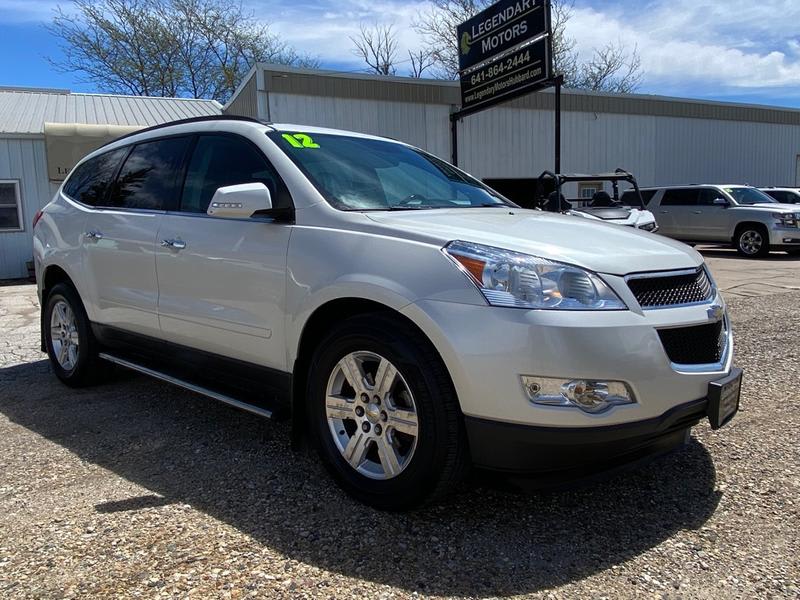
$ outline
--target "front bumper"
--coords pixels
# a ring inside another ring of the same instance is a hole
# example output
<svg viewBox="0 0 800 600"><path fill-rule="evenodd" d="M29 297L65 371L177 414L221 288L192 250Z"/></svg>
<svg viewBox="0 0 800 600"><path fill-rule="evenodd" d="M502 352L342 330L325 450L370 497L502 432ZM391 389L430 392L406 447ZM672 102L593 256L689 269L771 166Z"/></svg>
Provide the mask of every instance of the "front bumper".
<svg viewBox="0 0 800 600"><path fill-rule="evenodd" d="M473 463L479 468L521 476L537 476L557 472L561 479L570 479L616 467L652 455L668 451L681 445L688 439L688 430L708 415L708 400L704 398L674 407L659 417L638 422L608 426L584 428L557 428L520 425L467 417L465 422Z"/></svg>
<svg viewBox="0 0 800 600"><path fill-rule="evenodd" d="M729 334L724 358L719 364L682 366L671 363L659 336L658 329L708 324L712 321L711 308L724 305L718 296L713 303L656 310L596 311L577 312L521 310L426 300L408 306L402 311L423 328L441 355L453 381L463 414L467 417L531 426L566 428L588 428L631 423L657 418L678 406L707 396L709 383L728 374L732 366L733 344ZM545 406L531 403L522 385L521 375L558 378L618 381L626 382L635 395L636 403L615 407L598 414L590 414L573 407ZM604 276L629 307L637 305L622 278Z"/></svg>
<svg viewBox="0 0 800 600"><path fill-rule="evenodd" d="M770 241L770 245L774 247L789 247L800 248L800 228L792 227L794 228L773 225L769 232Z"/></svg>

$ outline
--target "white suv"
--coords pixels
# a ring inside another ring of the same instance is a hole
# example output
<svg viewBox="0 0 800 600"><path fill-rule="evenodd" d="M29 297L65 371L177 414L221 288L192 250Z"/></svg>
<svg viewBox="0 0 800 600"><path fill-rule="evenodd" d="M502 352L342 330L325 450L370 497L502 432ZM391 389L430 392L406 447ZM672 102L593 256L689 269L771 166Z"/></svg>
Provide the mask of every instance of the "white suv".
<svg viewBox="0 0 800 600"><path fill-rule="evenodd" d="M109 361L185 387L263 416L290 417L294 436L308 436L338 483L360 500L387 509L408 508L437 497L456 485L470 465L518 474L582 473L682 444L691 427L707 416L714 428L723 425L737 411L741 371L732 367L733 343L724 304L699 254L678 242L616 226L519 208L470 176L427 153L395 141L321 128L266 124L239 118L210 118L160 126L125 137L94 152L80 163L36 220L34 249L44 344L56 375L69 386L87 384Z"/></svg>

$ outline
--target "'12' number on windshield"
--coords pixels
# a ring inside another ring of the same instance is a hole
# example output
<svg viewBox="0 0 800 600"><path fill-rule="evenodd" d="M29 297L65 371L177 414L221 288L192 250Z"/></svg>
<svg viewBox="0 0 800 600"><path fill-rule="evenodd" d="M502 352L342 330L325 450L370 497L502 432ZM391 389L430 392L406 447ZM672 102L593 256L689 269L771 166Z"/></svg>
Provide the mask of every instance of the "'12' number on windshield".
<svg viewBox="0 0 800 600"><path fill-rule="evenodd" d="M315 143L309 135L301 133L290 134L285 133L281 136L295 148L320 148L319 144Z"/></svg>

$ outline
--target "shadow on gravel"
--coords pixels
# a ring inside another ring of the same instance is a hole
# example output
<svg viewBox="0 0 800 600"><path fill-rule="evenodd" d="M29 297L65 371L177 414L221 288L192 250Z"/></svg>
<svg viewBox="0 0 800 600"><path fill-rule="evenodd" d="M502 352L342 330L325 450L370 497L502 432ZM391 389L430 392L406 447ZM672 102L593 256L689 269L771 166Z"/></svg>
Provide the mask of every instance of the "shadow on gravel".
<svg viewBox="0 0 800 600"><path fill-rule="evenodd" d="M289 450L288 425L268 422L169 386L137 376L124 375L112 382L92 389L72 390L58 383L45 361L0 369L0 411L16 423L68 449L81 459L101 466L164 497L102 498L95 509L100 512L136 510L166 503L186 503L233 526L245 534L295 560L343 574L429 594L484 596L532 592L577 580L620 563L662 542L678 530L699 528L713 513L719 500L711 457L699 442L640 468L579 490L525 495L484 488L464 490L443 505L409 514L383 514L351 501L332 484L314 457Z"/></svg>

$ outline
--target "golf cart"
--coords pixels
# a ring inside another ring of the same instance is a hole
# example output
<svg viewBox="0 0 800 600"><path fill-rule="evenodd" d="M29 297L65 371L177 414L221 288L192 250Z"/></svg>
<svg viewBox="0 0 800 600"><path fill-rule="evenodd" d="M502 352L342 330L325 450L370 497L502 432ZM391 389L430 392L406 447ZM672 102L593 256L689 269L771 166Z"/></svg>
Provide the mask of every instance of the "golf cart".
<svg viewBox="0 0 800 600"><path fill-rule="evenodd" d="M650 232L656 232L658 228L654 215L646 207L634 175L618 168L614 173L590 175L581 174L567 175L545 171L540 175L537 185L537 196L539 205L543 210L607 222L613 224L628 226ZM568 201L562 192L562 187L568 183L586 183L611 181L613 196L601 188L591 199L576 199ZM632 188L620 195L619 182L627 182ZM573 207L579 204L587 206Z"/></svg>

